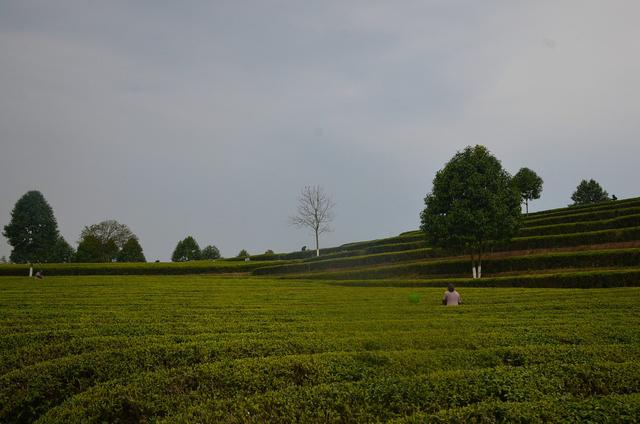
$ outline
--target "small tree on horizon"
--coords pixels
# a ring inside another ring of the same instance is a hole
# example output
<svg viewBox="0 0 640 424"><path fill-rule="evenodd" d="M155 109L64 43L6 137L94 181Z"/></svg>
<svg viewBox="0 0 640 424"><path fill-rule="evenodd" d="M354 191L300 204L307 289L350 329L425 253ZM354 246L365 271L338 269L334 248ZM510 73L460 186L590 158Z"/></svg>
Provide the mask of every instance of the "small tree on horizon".
<svg viewBox="0 0 640 424"><path fill-rule="evenodd" d="M250 256L247 250L243 249L238 253L237 258L246 258Z"/></svg>
<svg viewBox="0 0 640 424"><path fill-rule="evenodd" d="M454 156L434 177L432 191L425 198L425 208L421 214L421 227L430 243L436 246L464 251L470 254L471 258L473 278L480 278L482 274L482 256L493 243L510 239L517 231L520 225L521 211L520 196L512 183L510 175L503 169L500 161L491 154L486 147L478 145L474 147L469 146Z"/></svg>
<svg viewBox="0 0 640 424"><path fill-rule="evenodd" d="M146 262L146 259L143 253L143 250L136 236L132 236L125 243L120 251L118 252L117 259L118 262Z"/></svg>
<svg viewBox="0 0 640 424"><path fill-rule="evenodd" d="M532 170L523 166L512 179L513 183L519 192L523 201L524 201L526 208L526 213L528 216L528 203L534 199L539 199L542 191L543 180Z"/></svg>
<svg viewBox="0 0 640 424"><path fill-rule="evenodd" d="M603 189L599 183L592 179L588 181L583 179L577 187L571 198L574 201L573 206L595 203L610 200L607 192Z"/></svg>
<svg viewBox="0 0 640 424"><path fill-rule="evenodd" d="M211 260L218 259L221 257L219 250L216 246L212 245L209 245L202 249L201 256L202 259L207 259Z"/></svg>
<svg viewBox="0 0 640 424"><path fill-rule="evenodd" d="M312 230L315 236L316 248L316 256L320 256L319 239L320 234L331 231L329 224L334 219L333 210L335 204L330 197L326 194L321 186L305 186L301 191L298 201L297 211L296 215L289 218L290 225L296 226L298 228L308 228Z"/></svg>
<svg viewBox="0 0 640 424"><path fill-rule="evenodd" d="M174 251L172 255L172 261L177 262L181 262L201 259L201 251L199 246L195 239L191 236L187 236L186 238L178 242Z"/></svg>

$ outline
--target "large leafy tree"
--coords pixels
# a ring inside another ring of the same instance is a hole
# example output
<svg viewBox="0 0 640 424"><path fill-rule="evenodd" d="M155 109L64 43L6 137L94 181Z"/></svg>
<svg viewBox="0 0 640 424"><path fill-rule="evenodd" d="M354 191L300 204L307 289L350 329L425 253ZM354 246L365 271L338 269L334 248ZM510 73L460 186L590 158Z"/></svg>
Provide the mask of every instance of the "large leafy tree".
<svg viewBox="0 0 640 424"><path fill-rule="evenodd" d="M133 236L127 240L120 251L118 252L117 257L117 262L146 262L146 259L143 253L143 250L137 238L138 237Z"/></svg>
<svg viewBox="0 0 640 424"><path fill-rule="evenodd" d="M610 200L608 193L603 189L599 183L592 179L588 181L583 179L577 187L571 198L575 205L580 205L600 202Z"/></svg>
<svg viewBox="0 0 640 424"><path fill-rule="evenodd" d="M191 236L187 236L184 240L178 242L175 249L172 255L172 262L181 262L201 259L201 251L199 246L195 239Z"/></svg>
<svg viewBox="0 0 640 424"><path fill-rule="evenodd" d="M120 250L131 237L136 237L127 225L119 223L115 220L106 220L90 226L85 226L81 233L81 239L84 239L86 236L91 235L98 238L105 246L111 239Z"/></svg>
<svg viewBox="0 0 640 424"><path fill-rule="evenodd" d="M209 245L202 249L201 254L201 258L204 259L219 259L221 256L219 250L216 246L212 245Z"/></svg>
<svg viewBox="0 0 640 424"><path fill-rule="evenodd" d="M519 192L526 207L526 212L528 215L528 203L534 199L539 199L542 191L543 181L533 170L523 167L514 176L512 180L515 186Z"/></svg>
<svg viewBox="0 0 640 424"><path fill-rule="evenodd" d="M13 247L10 259L14 263L37 262L46 262L50 261L52 250L58 239L59 234L55 217L51 207L40 191L29 191L19 199L12 210L10 223L4 227L3 235L8 239L8 243Z"/></svg>
<svg viewBox="0 0 640 424"><path fill-rule="evenodd" d="M510 239L518 230L521 219L520 196L512 184L510 176L502 167L501 162L491 154L486 147L477 145L457 153L436 175L433 181L433 190L425 198L425 208L421 214L421 228L426 234L427 239L434 245L457 250L465 251L471 255L473 278L481 277L482 256L493 243Z"/></svg>
<svg viewBox="0 0 640 424"><path fill-rule="evenodd" d="M137 238L127 225L118 222L114 220L106 220L90 226L85 226L81 233L76 260L79 262L110 262L117 258L119 253L131 238Z"/></svg>

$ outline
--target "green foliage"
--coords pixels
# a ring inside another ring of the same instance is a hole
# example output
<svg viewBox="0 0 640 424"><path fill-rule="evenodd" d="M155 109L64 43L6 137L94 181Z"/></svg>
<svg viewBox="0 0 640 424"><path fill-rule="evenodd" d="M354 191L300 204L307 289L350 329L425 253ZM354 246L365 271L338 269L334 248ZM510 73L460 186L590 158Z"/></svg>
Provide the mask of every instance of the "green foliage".
<svg viewBox="0 0 640 424"><path fill-rule="evenodd" d="M425 208L421 214L421 228L426 234L427 238L432 245L472 252L479 256L495 242L507 240L515 235L520 225L520 197L512 185L510 176L502 167L501 163L483 146L466 147L462 152L458 152L434 177L432 192L425 197Z"/></svg>
<svg viewBox="0 0 640 424"><path fill-rule="evenodd" d="M73 248L62 236L58 236L58 238L51 251L50 262L59 263L64 263L73 262L75 256L75 252Z"/></svg>
<svg viewBox="0 0 640 424"><path fill-rule="evenodd" d="M397 252L340 258L310 261L305 261L301 263L297 263L266 267L254 270L254 275L270 275L300 272L306 272L347 268L383 264L414 260L412 261L433 257L433 249L432 248L421 249Z"/></svg>
<svg viewBox="0 0 640 424"><path fill-rule="evenodd" d="M640 249L616 249L612 250L568 252L533 254L485 259L486 272L492 275L503 273L515 273L559 269L604 268L629 267L637 266L640 262ZM372 279L402 277L415 278L440 278L466 275L467 262L464 258L452 259L447 258L426 261L340 271L311 273L307 274L292 274L297 278L322 279ZM271 275L290 272L302 272L297 265L284 265L256 269L253 273L257 275Z"/></svg>
<svg viewBox="0 0 640 424"><path fill-rule="evenodd" d="M118 262L108 263L94 263L102 261L97 261L82 263L50 263L39 265L39 269L42 269L47 276L84 275L164 275L236 273L246 273L260 267L290 263L290 261L253 261L247 262L222 260L213 262L209 260L197 261L161 263L163 262L137 263ZM21 276L28 275L29 266L25 264L8 264L0 266L0 276Z"/></svg>
<svg viewBox="0 0 640 424"><path fill-rule="evenodd" d="M56 220L52 209L40 191L29 191L17 201L11 213L11 222L5 226L3 234L13 249L10 256L10 260L15 263L38 262L48 262L52 254L52 250L56 244L59 235Z"/></svg>
<svg viewBox="0 0 640 424"><path fill-rule="evenodd" d="M640 411L640 328L637 324L638 288L597 290L495 289L462 287L465 306L450 309L439 305L445 285L435 288L360 288L303 282L205 276L47 278L46 284L25 283L25 278L2 278L4 322L0 352L0 422L390 422L635 422ZM417 305L406 301L410 293L421 298ZM160 296L139 296L154 292Z"/></svg>
<svg viewBox="0 0 640 424"><path fill-rule="evenodd" d="M217 247L213 245L209 245L202 249L201 255L201 259L207 259L212 260L221 258L220 252L219 251Z"/></svg>
<svg viewBox="0 0 640 424"><path fill-rule="evenodd" d="M546 248L554 248L595 245L605 243L609 243L632 242L640 240L640 227L631 227L627 228L618 228L587 232L583 232L567 234L555 234L539 236L523 237L516 237L509 242L502 245L496 246L496 250L522 250Z"/></svg>
<svg viewBox="0 0 640 424"><path fill-rule="evenodd" d="M594 210L579 210L570 214L562 214L546 216L545 215L535 216L534 219L526 219L523 226L528 227L569 223L576 223L586 221L592 221L603 220L630 215L635 215L640 214L640 206L633 206L631 207L623 207L614 209Z"/></svg>
<svg viewBox="0 0 640 424"><path fill-rule="evenodd" d="M590 212L619 210L635 207L640 207L640 198L630 198L613 202L604 202L597 204L573 205L566 207L547 210L531 213L529 215L526 219L537 219L543 217L548 217L566 215Z"/></svg>
<svg viewBox="0 0 640 424"><path fill-rule="evenodd" d="M542 191L543 181L535 172L528 168L524 167L519 170L513 178L512 181L514 185L520 194L523 201L525 202L527 215L528 213L528 205L531 200L535 199L539 199Z"/></svg>
<svg viewBox="0 0 640 424"><path fill-rule="evenodd" d="M517 235L521 237L562 234L576 233L618 228L633 227L640 227L640 214L621 216L609 219L593 221L581 221L550 225L535 226L522 228Z"/></svg>
<svg viewBox="0 0 640 424"><path fill-rule="evenodd" d="M178 242L174 251L172 255L172 262L181 262L197 260L201 259L202 254L198 244L192 236L187 236L186 238Z"/></svg>
<svg viewBox="0 0 640 424"><path fill-rule="evenodd" d="M90 226L85 226L81 233L81 240L90 235L100 240L103 246L109 246L111 241L115 244L118 250L122 248L129 239L136 237L126 224L121 224L114 220L106 220Z"/></svg>
<svg viewBox="0 0 640 424"><path fill-rule="evenodd" d="M129 227L114 220L106 220L90 226L85 226L81 233L79 244L75 260L77 262L111 262L121 257L124 262L132 261L137 262L145 259L136 237L129 228ZM122 249L129 242L126 252L122 253ZM135 238L135 242L129 241Z"/></svg>
<svg viewBox="0 0 640 424"><path fill-rule="evenodd" d="M514 287L533 288L568 288L591 289L623 287L640 287L640 268L626 268L625 269L584 271L576 271L552 273L545 272L538 274L529 273L520 275L510 276L487 277L480 280L465 278L437 278L421 279L417 278L405 279L391 278L379 279L349 279L345 280L335 279L329 284L351 287L409 287L413 288L424 287L444 287L449 283L454 283L457 287L502 288Z"/></svg>
<svg viewBox="0 0 640 424"><path fill-rule="evenodd" d="M146 262L146 259L143 253L143 250L136 236L132 236L126 241L117 255L117 262Z"/></svg>
<svg viewBox="0 0 640 424"><path fill-rule="evenodd" d="M237 258L245 258L249 257L249 253L244 249L243 249L238 253Z"/></svg>
<svg viewBox="0 0 640 424"><path fill-rule="evenodd" d="M588 180L582 180L571 197L575 205L582 205L596 203L610 200L607 192L601 187L599 183L592 179Z"/></svg>
<svg viewBox="0 0 640 424"><path fill-rule="evenodd" d="M98 262L111 262L116 258L119 249L113 239L107 239L106 242L94 235L90 234L86 234L81 240L78 246L75 257L75 262L83 262L87 263Z"/></svg>
<svg viewBox="0 0 640 424"><path fill-rule="evenodd" d="M410 293L408 298L410 303L412 303L416 304L420 302L420 296L416 293Z"/></svg>

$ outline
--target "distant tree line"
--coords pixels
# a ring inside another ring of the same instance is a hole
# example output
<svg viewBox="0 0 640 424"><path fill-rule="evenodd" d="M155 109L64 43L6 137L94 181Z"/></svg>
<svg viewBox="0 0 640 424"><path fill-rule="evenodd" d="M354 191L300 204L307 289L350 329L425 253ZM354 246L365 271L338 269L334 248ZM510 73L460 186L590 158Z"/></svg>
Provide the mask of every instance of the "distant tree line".
<svg viewBox="0 0 640 424"><path fill-rule="evenodd" d="M4 227L3 234L13 248L9 260L15 263L44 263L51 262L55 263L74 262L146 262L145 257L137 236L125 225L113 220L108 220L83 228L76 250L60 235L53 210L40 191L33 190L26 193L19 199L12 210L10 223Z"/></svg>
<svg viewBox="0 0 640 424"><path fill-rule="evenodd" d="M473 277L481 277L482 255L495 244L509 239L515 235L521 224L521 205L524 204L526 215L531 201L540 198L544 181L530 168L521 168L513 177L503 169L501 163L483 146L469 147L456 154L434 178L432 191L425 197L425 208L421 213L421 228L432 245L468 252L471 258ZM41 193L34 190L26 193L17 201L11 213L11 220L4 228L3 234L13 248L8 261L15 263L81 262L147 262L137 236L125 225L113 220L107 220L83 228L76 250L60 234L52 208ZM333 219L333 202L320 186L307 186L301 191L296 215L290 218L291 225L312 229L316 242L316 255L320 255L319 235L330 230L329 224ZM178 242L171 256L172 261L213 260L222 258L216 245L208 245L202 249L191 235ZM570 198L575 206L617 199L611 196L594 179L581 181ZM243 248L236 257L249 260L249 253ZM274 253L269 249L264 254L269 255ZM6 257L1 257L0 262L7 262Z"/></svg>

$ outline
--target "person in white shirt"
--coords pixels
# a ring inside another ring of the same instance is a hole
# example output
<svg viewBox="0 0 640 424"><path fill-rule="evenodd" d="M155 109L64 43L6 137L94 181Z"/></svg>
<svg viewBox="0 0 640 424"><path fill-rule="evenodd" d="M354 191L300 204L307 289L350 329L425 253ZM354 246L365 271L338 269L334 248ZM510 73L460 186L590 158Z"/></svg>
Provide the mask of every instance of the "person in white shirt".
<svg viewBox="0 0 640 424"><path fill-rule="evenodd" d="M455 289L454 285L450 283L447 290L444 295L442 302L443 305L450 306L456 306L462 304L462 300L460 295Z"/></svg>

